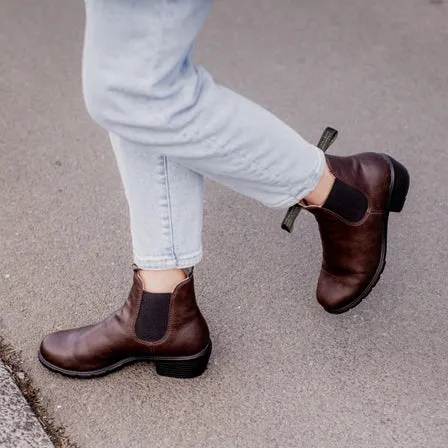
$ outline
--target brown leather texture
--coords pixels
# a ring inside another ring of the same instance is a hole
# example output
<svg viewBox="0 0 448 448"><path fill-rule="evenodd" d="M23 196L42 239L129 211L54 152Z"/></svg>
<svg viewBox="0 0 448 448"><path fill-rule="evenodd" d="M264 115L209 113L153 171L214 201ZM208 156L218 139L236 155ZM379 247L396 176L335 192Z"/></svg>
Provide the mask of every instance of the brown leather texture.
<svg viewBox="0 0 448 448"><path fill-rule="evenodd" d="M153 356L189 356L199 354L209 343L210 339L208 327L197 305L194 288L194 281L192 275L176 287L171 298L167 330L163 338L156 342L147 342L139 339L135 332L135 324L140 308L143 292L142 283L137 270L134 274L134 281L127 300L121 309L100 323L76 329L62 331L48 335L43 341L40 348L40 354L49 363L59 368L71 371L86 372L104 369L125 359Z"/></svg>
<svg viewBox="0 0 448 448"><path fill-rule="evenodd" d="M335 177L363 193L368 198L368 208L363 218L359 221L354 223L346 220L325 208L309 206L303 207L313 214L318 222L323 250L323 260L317 287L317 298L320 304L329 312L342 309L359 298L369 287L376 274L381 261L384 221L387 217L391 178L391 169L385 158L378 154L372 153L363 153L358 155L348 157L326 156L329 169Z"/></svg>

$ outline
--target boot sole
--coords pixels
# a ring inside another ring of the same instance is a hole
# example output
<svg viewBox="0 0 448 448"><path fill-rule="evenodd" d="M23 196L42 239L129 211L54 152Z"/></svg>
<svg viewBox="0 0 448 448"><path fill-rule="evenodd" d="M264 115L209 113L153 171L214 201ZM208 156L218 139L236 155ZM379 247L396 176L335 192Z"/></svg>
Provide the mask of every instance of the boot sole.
<svg viewBox="0 0 448 448"><path fill-rule="evenodd" d="M210 340L208 344L200 353L190 356L170 357L158 356L136 357L125 358L116 363L101 369L90 371L77 371L64 369L53 364L46 360L39 349L38 356L39 360L43 366L56 373L73 378L86 379L100 377L111 373L131 364L141 362L154 362L157 375L183 379L194 378L203 374L207 367L212 348L212 344Z"/></svg>
<svg viewBox="0 0 448 448"><path fill-rule="evenodd" d="M378 282L386 266L387 241L388 221L390 212L400 213L404 206L409 189L410 181L409 173L405 167L392 157L385 154L380 155L386 160L389 165L391 174L389 198L386 208L387 212L384 216L382 226L382 245L380 262L374 275L371 281L364 291L351 302L341 308L335 309L324 309L331 314L340 314L344 313L360 304L371 292Z"/></svg>

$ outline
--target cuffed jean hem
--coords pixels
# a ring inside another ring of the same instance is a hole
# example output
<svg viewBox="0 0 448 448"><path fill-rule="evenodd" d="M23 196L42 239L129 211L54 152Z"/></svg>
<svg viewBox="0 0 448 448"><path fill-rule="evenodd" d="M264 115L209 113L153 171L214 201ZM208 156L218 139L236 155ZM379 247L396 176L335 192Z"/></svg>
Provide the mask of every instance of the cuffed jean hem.
<svg viewBox="0 0 448 448"><path fill-rule="evenodd" d="M147 270L157 270L180 269L185 269L193 267L197 265L201 260L203 255L202 250L195 254L189 255L173 258L168 258L146 259L134 256L134 262L136 266L140 269Z"/></svg>
<svg viewBox="0 0 448 448"><path fill-rule="evenodd" d="M318 158L317 162L317 166L315 170L309 178L306 184L300 191L297 195L282 202L278 204L268 205L271 208L288 208L298 203L299 202L313 191L314 191L324 173L326 162L325 156L323 151L316 147L314 147L317 153Z"/></svg>

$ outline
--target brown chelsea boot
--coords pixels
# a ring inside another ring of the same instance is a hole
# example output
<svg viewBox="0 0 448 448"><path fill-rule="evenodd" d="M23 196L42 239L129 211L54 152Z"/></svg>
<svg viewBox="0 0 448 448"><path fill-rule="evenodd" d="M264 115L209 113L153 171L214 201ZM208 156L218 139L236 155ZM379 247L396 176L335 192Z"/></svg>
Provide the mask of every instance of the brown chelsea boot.
<svg viewBox="0 0 448 448"><path fill-rule="evenodd" d="M342 313L359 304L371 291L378 281L385 267L386 259L388 219L390 212L400 212L404 205L409 186L409 174L405 167L388 155L371 153L365 153L348 157L326 156L328 167L336 179L329 197L322 207L302 206L313 214L318 222L323 249L323 261L317 287L317 299L327 312L334 313Z"/></svg>
<svg viewBox="0 0 448 448"><path fill-rule="evenodd" d="M107 374L133 362L145 361L154 362L158 375L180 378L191 378L201 375L206 369L212 348L208 327L197 305L195 297L193 276L191 275L177 286L172 294L154 294L143 291L142 284L138 271L135 271L133 284L127 300L121 309L105 320L97 324L77 329L62 331L48 335L42 342L39 352L39 359L44 366L56 372L73 377L88 378Z"/></svg>

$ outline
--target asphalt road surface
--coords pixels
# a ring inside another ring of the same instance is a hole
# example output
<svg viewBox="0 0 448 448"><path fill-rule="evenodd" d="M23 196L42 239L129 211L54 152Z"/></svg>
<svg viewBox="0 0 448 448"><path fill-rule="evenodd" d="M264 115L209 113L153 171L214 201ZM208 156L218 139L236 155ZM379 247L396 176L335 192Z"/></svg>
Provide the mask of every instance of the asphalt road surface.
<svg viewBox="0 0 448 448"><path fill-rule="evenodd" d="M342 316L329 316L315 303L314 292L320 261L319 236L312 218L303 213L292 236L280 230L283 211L271 210L210 182L207 186L204 238L207 255L197 270L198 299L212 329L214 350L208 372L198 380L182 381L158 377L151 366L137 365L100 380L79 381L62 378L43 369L35 358L39 341L47 332L100 320L122 304L131 282L131 254L126 203L107 136L90 119L84 109L79 78L84 16L81 0L2 0L0 4L0 302L0 332L23 355L25 366L40 389L48 410L81 448L249 447L440 448L448 444L448 257L448 3L441 0L341 0L337 2L280 0L228 0L218 2L201 37L197 57L221 82L267 107L314 142L327 124L338 128L342 135L330 151L337 154L385 150L408 166L413 180L405 211L391 220L387 268L379 284L361 306Z"/></svg>

